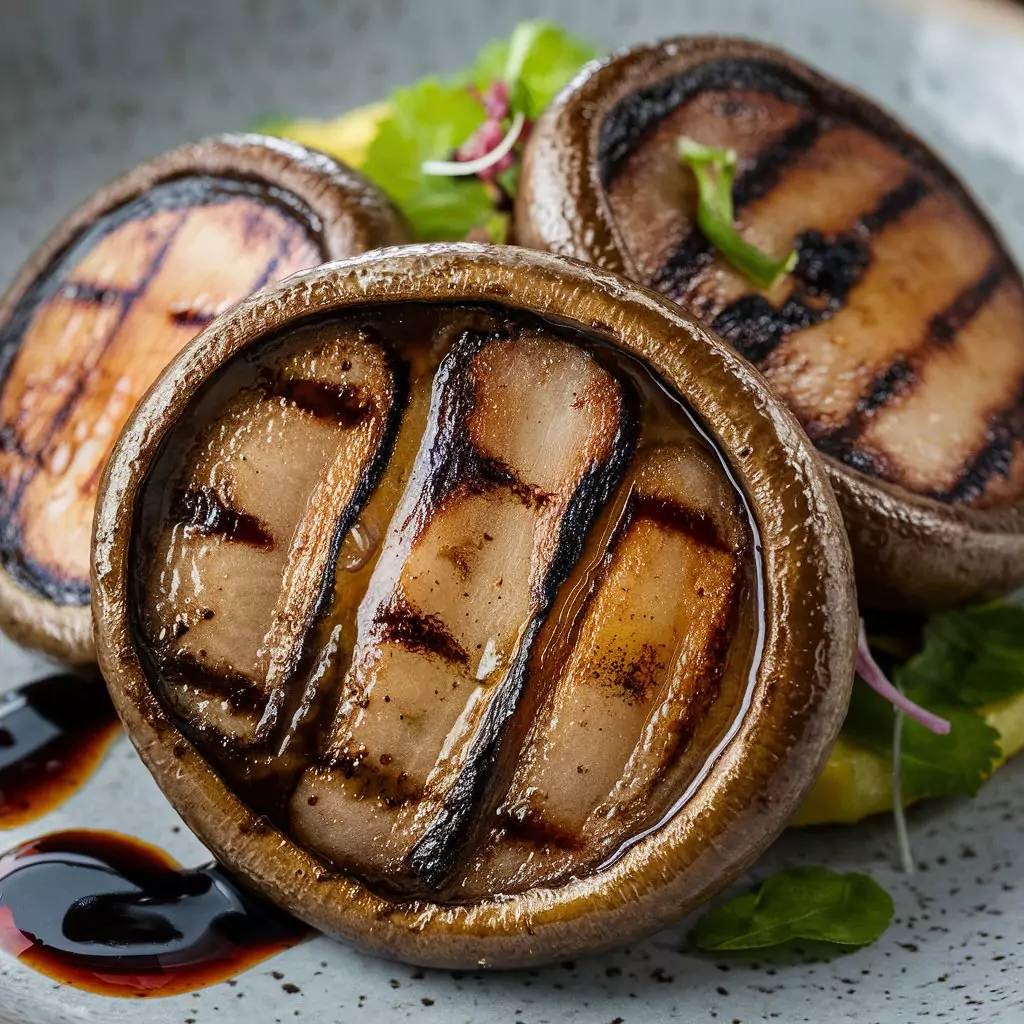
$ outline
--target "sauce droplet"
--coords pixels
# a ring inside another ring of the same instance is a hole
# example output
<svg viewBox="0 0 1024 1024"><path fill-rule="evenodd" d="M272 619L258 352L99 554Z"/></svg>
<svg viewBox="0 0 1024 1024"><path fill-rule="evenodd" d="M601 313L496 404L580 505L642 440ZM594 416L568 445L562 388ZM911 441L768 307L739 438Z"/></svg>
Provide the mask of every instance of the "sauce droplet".
<svg viewBox="0 0 1024 1024"><path fill-rule="evenodd" d="M0 696L0 829L10 829L40 817L61 803L79 788L98 765L119 731L118 719L102 682L64 674L31 683Z"/></svg>
<svg viewBox="0 0 1024 1024"><path fill-rule="evenodd" d="M337 568L343 571L356 572L366 566L376 551L380 542L380 532L372 522L360 520L355 523L345 537L339 549Z"/></svg>
<svg viewBox="0 0 1024 1024"><path fill-rule="evenodd" d="M82 830L54 833L23 844L0 857L0 947L34 969L62 983L99 994L128 997L168 996L196 990L225 980L306 938L310 929L243 890L216 864L185 871L163 852L136 839L110 832Z"/></svg>

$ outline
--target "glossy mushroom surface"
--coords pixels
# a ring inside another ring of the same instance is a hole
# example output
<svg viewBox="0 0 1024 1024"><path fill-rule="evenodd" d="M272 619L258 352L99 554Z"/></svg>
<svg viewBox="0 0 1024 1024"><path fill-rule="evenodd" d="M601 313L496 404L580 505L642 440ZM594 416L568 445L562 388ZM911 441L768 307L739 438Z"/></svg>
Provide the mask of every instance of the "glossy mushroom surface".
<svg viewBox="0 0 1024 1024"><path fill-rule="evenodd" d="M329 159L289 143L257 136L228 136L184 147L138 168L104 189L68 218L29 263L0 303L0 625L15 638L71 662L93 661L89 600L89 546L98 481L110 449L133 407L166 364L204 326L234 302L295 271L405 239L396 215L365 180Z"/></svg>
<svg viewBox="0 0 1024 1024"><path fill-rule="evenodd" d="M592 261L653 287L695 314L761 370L825 455L850 531L863 600L882 605L936 606L1001 594L1024 582L1024 285L1000 238L955 177L922 143L870 102L842 88L777 50L740 40L684 37L616 55L570 86L541 119L531 137L515 217L519 242ZM697 180L676 152L680 137L737 151L739 166L733 195L742 238L778 258L796 249L796 269L770 289L760 289L715 251L696 224Z"/></svg>
<svg viewBox="0 0 1024 1024"><path fill-rule="evenodd" d="M218 320L167 371L122 434L102 484L93 560L99 661L130 735L169 798L219 858L264 893L319 929L421 964L514 966L613 944L653 930L725 885L778 834L813 781L841 724L852 677L856 614L849 557L840 516L817 459L795 422L742 362L674 307L586 266L523 250L465 245L397 249L301 274Z"/></svg>

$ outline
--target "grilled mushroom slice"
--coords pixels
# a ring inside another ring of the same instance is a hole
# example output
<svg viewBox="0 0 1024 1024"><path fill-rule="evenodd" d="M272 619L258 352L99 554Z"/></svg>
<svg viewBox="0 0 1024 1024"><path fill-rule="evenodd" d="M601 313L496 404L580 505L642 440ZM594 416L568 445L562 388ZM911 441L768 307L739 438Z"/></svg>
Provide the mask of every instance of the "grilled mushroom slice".
<svg viewBox="0 0 1024 1024"><path fill-rule="evenodd" d="M403 227L387 202L360 176L324 156L278 140L248 135L220 137L178 149L142 166L102 190L69 217L34 256L0 302L0 626L15 639L73 663L94 662L89 605L89 546L97 485L108 452L132 408L166 364L195 334L232 303L297 270L404 240Z"/></svg>
<svg viewBox="0 0 1024 1024"><path fill-rule="evenodd" d="M516 231L521 243L584 259L653 287L698 316L761 370L823 453L849 529L862 600L881 606L933 607L998 595L1024 583L1024 286L999 237L954 175L915 137L869 102L770 47L733 39L684 37L616 55L570 86L541 119L531 137L516 209ZM734 150L740 159L733 196L742 237L776 258L795 248L799 260L791 276L761 290L715 251L696 225L697 181L676 150L681 137Z"/></svg>
<svg viewBox="0 0 1024 1024"><path fill-rule="evenodd" d="M409 961L452 966L526 964L625 941L670 921L736 876L787 822L827 755L844 713L852 676L856 614L850 558L839 512L818 458L793 418L747 365L684 312L611 274L533 251L462 244L389 250L297 275L232 310L173 362L121 434L100 487L92 573L99 661L130 735L164 791L218 858L269 897L325 932Z"/></svg>

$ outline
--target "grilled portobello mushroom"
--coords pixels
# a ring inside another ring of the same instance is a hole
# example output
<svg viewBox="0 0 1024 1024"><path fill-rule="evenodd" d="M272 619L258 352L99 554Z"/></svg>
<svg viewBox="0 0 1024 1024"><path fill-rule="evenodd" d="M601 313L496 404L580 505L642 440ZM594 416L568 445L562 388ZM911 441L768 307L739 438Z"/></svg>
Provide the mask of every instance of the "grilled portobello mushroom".
<svg viewBox="0 0 1024 1024"><path fill-rule="evenodd" d="M521 965L624 942L673 920L741 873L789 820L826 758L844 715L852 678L857 616L849 551L838 509L819 460L792 416L746 363L679 308L597 268L527 250L465 245L396 248L296 275L223 314L174 360L136 410L117 443L100 486L92 567L98 659L129 734L164 792L219 860L269 898L327 933L411 962L457 967Z"/></svg>
<svg viewBox="0 0 1024 1024"><path fill-rule="evenodd" d="M0 302L0 626L15 639L71 663L94 663L89 604L89 548L96 491L107 453L135 404L175 353L223 309L267 284L303 268L404 240L404 228L386 200L360 175L298 145L253 135L220 137L180 148L139 167L100 191L66 219L29 262Z"/></svg>
<svg viewBox="0 0 1024 1024"><path fill-rule="evenodd" d="M577 79L539 120L529 143L515 216L519 242L596 263L654 288L695 314L760 369L823 454L850 532L861 598L882 607L938 607L1002 594L1024 583L1024 285L999 236L957 178L922 142L871 103L771 47L734 39L684 37L618 54ZM794 249L799 257L792 275L761 290L716 253L697 225L697 184L676 148L681 137L734 150L740 158L733 196L741 235L776 258Z"/></svg>

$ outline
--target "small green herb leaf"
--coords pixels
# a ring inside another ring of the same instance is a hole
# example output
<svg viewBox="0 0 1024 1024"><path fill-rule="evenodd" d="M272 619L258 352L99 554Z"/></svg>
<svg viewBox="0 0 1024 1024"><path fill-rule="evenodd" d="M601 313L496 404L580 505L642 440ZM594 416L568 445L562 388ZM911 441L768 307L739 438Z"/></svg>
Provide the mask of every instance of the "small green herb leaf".
<svg viewBox="0 0 1024 1024"><path fill-rule="evenodd" d="M841 874L820 866L806 866L780 872L765 879L757 890L734 899L704 914L695 926L694 939L698 948L709 951L740 951L774 946L796 939L821 941L850 946L862 946L874 942L887 930L895 911L891 896L868 876L855 873Z"/></svg>
<svg viewBox="0 0 1024 1024"><path fill-rule="evenodd" d="M924 650L905 665L905 678L908 685L926 685L948 698L976 706L1004 699L1024 692L1024 607L1003 602L992 603L931 616L924 630Z"/></svg>
<svg viewBox="0 0 1024 1024"><path fill-rule="evenodd" d="M456 148L463 143L484 120L485 114L479 102L461 86L446 86L433 79L427 79L414 86L396 91L391 100L392 113L380 126L367 154L363 172L379 185L403 212L418 238L425 240L457 240L488 218L494 209L491 194L483 183L474 178L453 178L425 175L422 170L423 162L449 159Z"/></svg>
<svg viewBox="0 0 1024 1024"><path fill-rule="evenodd" d="M945 736L936 735L910 719L904 719L901 749L902 796L906 800L929 796L974 795L1000 758L999 735L978 713L962 704L945 700L929 687L908 687L903 669L897 669L895 676L909 698L950 721L951 731ZM855 686L843 733L854 742L892 761L893 711L892 705L859 680Z"/></svg>
<svg viewBox="0 0 1024 1024"><path fill-rule="evenodd" d="M781 278L792 272L796 265L798 256L795 249L778 261L745 241L738 232L734 223L733 186L738 156L734 150L706 147L684 136L678 143L679 156L693 171L697 181L699 194L698 223L703 234L731 265L744 274L760 288L769 289Z"/></svg>

